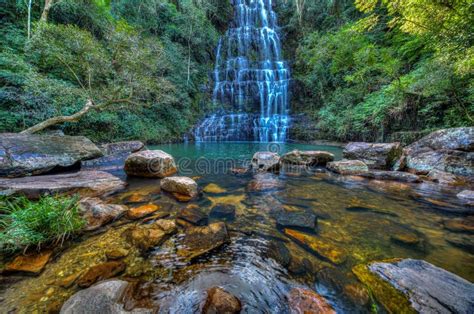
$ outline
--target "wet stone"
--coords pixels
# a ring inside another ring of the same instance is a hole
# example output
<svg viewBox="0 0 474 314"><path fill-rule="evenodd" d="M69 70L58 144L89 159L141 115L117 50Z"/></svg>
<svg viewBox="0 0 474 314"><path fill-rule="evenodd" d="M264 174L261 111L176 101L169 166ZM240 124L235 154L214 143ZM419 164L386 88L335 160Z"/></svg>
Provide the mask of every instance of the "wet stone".
<svg viewBox="0 0 474 314"><path fill-rule="evenodd" d="M286 267L290 266L291 258L291 254L289 250L286 246L282 241L270 241L268 245L267 251L267 255L268 257L273 259L278 262L281 266Z"/></svg>
<svg viewBox="0 0 474 314"><path fill-rule="evenodd" d="M153 204L147 204L138 207L130 208L127 213L127 218L133 220L142 218L151 214L155 212L161 208L157 205Z"/></svg>
<svg viewBox="0 0 474 314"><path fill-rule="evenodd" d="M111 262L106 262L92 267L87 270L77 281L78 286L82 288L86 288L90 286L96 282L99 281L111 278L119 274L125 270L126 266L125 262L117 261L109 261Z"/></svg>
<svg viewBox="0 0 474 314"><path fill-rule="evenodd" d="M208 223L208 216L196 207L194 206L188 206L182 210L178 213L177 218L181 219L194 225L196 225L200 226L205 225Z"/></svg>
<svg viewBox="0 0 474 314"><path fill-rule="evenodd" d="M133 309L153 309L154 307L153 301L152 299L154 290L152 282L133 281L135 282L130 282L127 286L120 299L121 303L123 303L123 309L126 311L130 311L134 312Z"/></svg>
<svg viewBox="0 0 474 314"><path fill-rule="evenodd" d="M138 248L144 253L154 247L158 246L164 242L167 238L167 234L159 227L152 224L150 225L143 225L132 227L126 230L124 234L128 241L132 244Z"/></svg>
<svg viewBox="0 0 474 314"><path fill-rule="evenodd" d="M474 240L472 236L468 235L451 235L445 239L450 244L463 250L469 253L474 254Z"/></svg>
<svg viewBox="0 0 474 314"><path fill-rule="evenodd" d="M177 168L173 157L165 152L160 150L144 150L132 154L125 160L124 171L130 176L162 178L169 176L177 172Z"/></svg>
<svg viewBox="0 0 474 314"><path fill-rule="evenodd" d="M48 262L53 252L48 250L36 254L30 255L20 255L16 256L13 260L5 265L5 272L22 272L35 274L39 274L44 268Z"/></svg>
<svg viewBox="0 0 474 314"><path fill-rule="evenodd" d="M415 245L419 244L421 240L420 239L416 234L412 233L401 233L397 234L392 234L391 237L390 237L393 242L406 245Z"/></svg>
<svg viewBox="0 0 474 314"><path fill-rule="evenodd" d="M193 179L186 177L168 177L160 180L160 186L162 190L180 195L186 196L192 198L198 194L197 189L197 183Z"/></svg>
<svg viewBox="0 0 474 314"><path fill-rule="evenodd" d="M474 191L469 190L465 190L457 194L457 197L468 205L473 206L474 206Z"/></svg>
<svg viewBox="0 0 474 314"><path fill-rule="evenodd" d="M114 249L106 251L105 254L108 260L116 260L124 258L129 255L129 250L128 250L121 248L116 248L118 249Z"/></svg>
<svg viewBox="0 0 474 314"><path fill-rule="evenodd" d="M227 192L226 189L223 188L216 184L212 183L211 183L204 187L203 192L211 194L219 194Z"/></svg>
<svg viewBox="0 0 474 314"><path fill-rule="evenodd" d="M275 190L280 190L284 188L284 184L280 179L279 181L278 176L271 173L259 173L254 176L253 180L251 180L247 186L247 190L250 192L263 192Z"/></svg>
<svg viewBox="0 0 474 314"><path fill-rule="evenodd" d="M173 234L177 231L176 222L175 220L169 219L160 219L155 222L154 225L158 227L166 233L164 234Z"/></svg>
<svg viewBox="0 0 474 314"><path fill-rule="evenodd" d="M293 288L290 292L288 297L289 303L290 313L294 314L309 313L334 314L336 313L332 307L327 301L327 300L315 292L311 290L302 288Z"/></svg>
<svg viewBox="0 0 474 314"><path fill-rule="evenodd" d="M282 228L300 229L305 231L314 232L316 228L317 218L315 214L308 212L293 212L284 210L274 213L275 219L276 219L277 227Z"/></svg>
<svg viewBox="0 0 474 314"><path fill-rule="evenodd" d="M231 220L235 219L235 215L236 209L234 205L228 204L218 204L211 209L210 216L214 218L219 218L224 219Z"/></svg>
<svg viewBox="0 0 474 314"><path fill-rule="evenodd" d="M219 247L230 240L227 231L225 223L221 222L213 223L208 226L196 227L190 227L185 230L185 234L182 241L182 247L178 249L177 255L185 259L191 260L207 253Z"/></svg>
<svg viewBox="0 0 474 314"><path fill-rule="evenodd" d="M355 284L348 284L344 286L343 291L344 294L347 298L350 301L355 305L360 307L364 307L369 303L370 299L370 298L369 294L367 290L363 285L354 283Z"/></svg>
<svg viewBox="0 0 474 314"><path fill-rule="evenodd" d="M68 288L71 287L82 274L84 272L77 272L63 278L57 281L56 282L57 285L64 288Z"/></svg>
<svg viewBox="0 0 474 314"><path fill-rule="evenodd" d="M474 216L467 216L469 217L458 218L448 219L443 221L444 228L452 232L467 233L474 233Z"/></svg>
<svg viewBox="0 0 474 314"><path fill-rule="evenodd" d="M277 153L269 152L257 152L253 155L252 162L251 160L252 169L258 171L276 171L279 169L280 163L280 157Z"/></svg>
<svg viewBox="0 0 474 314"><path fill-rule="evenodd" d="M203 314L210 314L225 313L227 314L240 313L242 306L241 301L236 297L225 290L219 287L213 287L207 291L207 298L202 311Z"/></svg>
<svg viewBox="0 0 474 314"><path fill-rule="evenodd" d="M127 206L121 205L112 204L108 204L104 203L101 199L97 198L85 198L79 202L79 211L82 217L86 220L87 224L84 230L91 231L96 230L105 225L117 219L123 215L128 210Z"/></svg>

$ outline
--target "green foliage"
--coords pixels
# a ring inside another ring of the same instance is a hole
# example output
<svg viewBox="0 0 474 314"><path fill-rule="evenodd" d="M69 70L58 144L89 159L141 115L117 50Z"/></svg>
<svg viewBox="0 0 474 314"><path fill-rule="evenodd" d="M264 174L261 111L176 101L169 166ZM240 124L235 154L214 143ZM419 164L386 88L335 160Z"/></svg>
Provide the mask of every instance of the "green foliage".
<svg viewBox="0 0 474 314"><path fill-rule="evenodd" d="M58 197L46 196L42 197L37 201L31 201L22 196L20 197L5 197L0 200L0 251L9 252L26 249L32 246L40 246L51 242L60 243L70 236L78 231L84 226L85 222L79 215L77 204L78 197Z"/></svg>

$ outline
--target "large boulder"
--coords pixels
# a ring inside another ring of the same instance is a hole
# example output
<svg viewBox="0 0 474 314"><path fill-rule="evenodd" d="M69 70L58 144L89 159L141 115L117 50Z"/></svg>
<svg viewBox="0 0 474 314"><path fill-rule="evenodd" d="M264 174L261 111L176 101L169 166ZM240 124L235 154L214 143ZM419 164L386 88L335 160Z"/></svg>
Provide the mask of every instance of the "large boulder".
<svg viewBox="0 0 474 314"><path fill-rule="evenodd" d="M87 138L82 136L69 136L37 135L4 133L0 135L0 176L13 177L17 177L42 174L57 169L68 168L80 163L80 161L99 157L103 156L101 150Z"/></svg>
<svg viewBox="0 0 474 314"><path fill-rule="evenodd" d="M144 150L131 154L125 161L124 171L130 176L158 178L163 178L171 175L177 172L177 169L175 161L173 157L167 153L161 150Z"/></svg>
<svg viewBox="0 0 474 314"><path fill-rule="evenodd" d="M98 198L85 198L79 202L79 211L82 217L86 220L87 224L85 230L91 231L95 230L116 219L123 215L128 210L127 206L123 205L111 204L107 204Z"/></svg>
<svg viewBox="0 0 474 314"><path fill-rule="evenodd" d="M367 268L371 273L400 292L402 296L408 297L411 307L418 312L423 313L474 313L474 284L456 275L422 260L406 259L396 261L371 263ZM394 306L399 306L402 302L396 304L392 304L384 300L385 297L383 289L377 289L374 285L378 281L359 270L355 272L361 280L371 288L371 291L376 291L375 296L387 308L389 312L397 312L401 309L391 308Z"/></svg>
<svg viewBox="0 0 474 314"><path fill-rule="evenodd" d="M280 160L281 164L291 165L314 166L325 166L329 162L334 161L334 155L326 151L304 151L294 150L290 152L283 155Z"/></svg>
<svg viewBox="0 0 474 314"><path fill-rule="evenodd" d="M403 155L399 163L399 167L420 174L426 174L434 169L462 176L474 176L474 127L465 127L463 128L456 128L439 130L428 135L408 146L403 151Z"/></svg>
<svg viewBox="0 0 474 314"><path fill-rule="evenodd" d="M280 157L277 153L269 152L256 152L253 156L251 163L252 169L256 170L257 171L275 171L279 169L280 163Z"/></svg>
<svg viewBox="0 0 474 314"><path fill-rule="evenodd" d="M175 177L168 177L161 180L160 185L161 189L168 192L189 197L190 198L197 196L198 192L197 187L197 183L192 179L188 177L177 176Z"/></svg>
<svg viewBox="0 0 474 314"><path fill-rule="evenodd" d="M392 167L402 154L402 148L399 142L391 143L377 143L355 142L350 142L345 147L343 151L343 158L350 159L361 160L371 169L387 170L392 168Z"/></svg>
<svg viewBox="0 0 474 314"><path fill-rule="evenodd" d="M363 173L368 172L368 166L363 162L359 160L342 160L340 161L335 161L327 163L327 168L332 171L339 174L348 175L355 175Z"/></svg>
<svg viewBox="0 0 474 314"><path fill-rule="evenodd" d="M47 194L51 195L60 193L63 194L69 194L78 193L82 196L97 196L117 191L126 187L126 183L117 177L106 172L98 171L80 171L73 173L15 178L10 179L6 178L0 179L0 190L4 193L20 193L32 198L36 198L42 195Z"/></svg>
<svg viewBox="0 0 474 314"><path fill-rule="evenodd" d="M87 289L77 292L63 304L60 313L64 314L83 313L117 313L121 314L130 313L153 313L153 310L136 308L131 311L126 311L120 301L120 300L128 285L127 281L119 280L111 280L102 282Z"/></svg>

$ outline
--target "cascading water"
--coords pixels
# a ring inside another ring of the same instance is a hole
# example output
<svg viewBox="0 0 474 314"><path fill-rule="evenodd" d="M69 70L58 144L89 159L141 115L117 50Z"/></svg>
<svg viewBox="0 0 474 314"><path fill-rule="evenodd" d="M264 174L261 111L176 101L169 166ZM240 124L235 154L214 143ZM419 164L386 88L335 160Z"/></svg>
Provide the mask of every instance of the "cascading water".
<svg viewBox="0 0 474 314"><path fill-rule="evenodd" d="M224 37L220 39L217 49L217 57L214 73L214 79L213 102L226 108L204 119L196 128L194 132L196 141L236 141L251 140L263 142L275 141L280 142L285 141L288 127L288 105L289 101L288 92L290 73L287 63L282 59L280 39L277 30L277 19L272 7L272 0L231 0L234 8L234 20Z"/></svg>

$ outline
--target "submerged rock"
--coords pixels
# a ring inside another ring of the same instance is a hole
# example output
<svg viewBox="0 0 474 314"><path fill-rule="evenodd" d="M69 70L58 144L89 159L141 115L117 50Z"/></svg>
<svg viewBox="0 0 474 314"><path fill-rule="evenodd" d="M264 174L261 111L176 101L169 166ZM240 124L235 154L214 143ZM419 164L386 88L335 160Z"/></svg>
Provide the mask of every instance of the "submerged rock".
<svg viewBox="0 0 474 314"><path fill-rule="evenodd" d="M443 221L444 228L448 230L453 232L466 233L474 233L474 216L467 216L469 217L462 218L458 218L448 219Z"/></svg>
<svg viewBox="0 0 474 314"><path fill-rule="evenodd" d="M82 196L97 196L117 191L126 187L126 183L121 180L117 177L106 172L98 171L80 171L75 173L60 174L54 175L47 175L8 179L0 179L0 190L10 190L10 191L23 194L31 198L37 198L42 195L46 194L50 195L79 193Z"/></svg>
<svg viewBox="0 0 474 314"><path fill-rule="evenodd" d="M474 285L466 280L456 275L422 260L404 259L404 260L389 262L376 262L369 265L368 268L372 274L378 276L402 293L408 296L411 306L417 311L423 313L472 313L474 310ZM390 311L398 312L393 308L386 308Z"/></svg>
<svg viewBox="0 0 474 314"><path fill-rule="evenodd" d="M314 232L316 228L317 218L315 214L309 212L293 211L280 210L274 214L276 221L277 227L282 228L301 229L311 231L309 232Z"/></svg>
<svg viewBox="0 0 474 314"><path fill-rule="evenodd" d="M187 228L182 243L182 247L178 248L177 255L187 260L191 260L207 253L219 247L230 240L227 231L225 223L221 222L217 222L209 225L210 226L192 227Z"/></svg>
<svg viewBox="0 0 474 314"><path fill-rule="evenodd" d="M115 248L117 249L112 249L105 252L105 254L108 260L118 260L124 258L129 255L129 250L128 250L121 248Z"/></svg>
<svg viewBox="0 0 474 314"><path fill-rule="evenodd" d="M288 297L289 303L290 313L295 314L317 313L326 314L334 314L336 313L332 307L327 301L327 300L315 292L311 290L302 288L293 288L290 292Z"/></svg>
<svg viewBox="0 0 474 314"><path fill-rule="evenodd" d="M367 165L363 162L359 160L342 160L340 161L336 161L327 163L327 168L332 171L339 174L346 175L357 175L368 171L368 169Z"/></svg>
<svg viewBox="0 0 474 314"><path fill-rule="evenodd" d="M91 231L96 230L105 225L117 219L123 215L128 210L127 206L121 205L112 204L108 204L104 203L101 199L97 198L85 198L79 202L79 211L82 217L86 220L87 224L84 230Z"/></svg>
<svg viewBox="0 0 474 314"><path fill-rule="evenodd" d="M108 281L102 282L94 286L76 293L65 302L62 307L60 313L64 314L83 313L152 313L152 310L142 309L135 309L131 312L124 310L123 305L119 301L121 297L128 285L127 281L117 280L110 280Z"/></svg>
<svg viewBox="0 0 474 314"><path fill-rule="evenodd" d="M413 172L421 174L426 174L434 169L462 176L474 176L474 127L462 127L460 128L442 129L428 135L408 146L404 150L400 163L401 167Z"/></svg>
<svg viewBox="0 0 474 314"><path fill-rule="evenodd" d="M90 286L96 282L99 281L111 278L119 274L125 270L126 266L125 262L117 261L110 261L101 264L90 267L77 281L78 286L82 288L86 288Z"/></svg>
<svg viewBox="0 0 474 314"><path fill-rule="evenodd" d="M87 138L82 136L63 136L9 133L0 134L0 176L17 177L42 174L50 171L54 169L68 168L77 164L84 160L96 158L102 156L101 150Z"/></svg>
<svg viewBox="0 0 474 314"><path fill-rule="evenodd" d="M213 287L207 291L207 298L203 308L202 313L207 314L227 313L226 314L240 313L242 306L240 300L236 297L223 289L219 287Z"/></svg>
<svg viewBox="0 0 474 314"><path fill-rule="evenodd" d="M29 255L20 255L16 256L13 260L5 265L5 272L24 272L28 273L39 274L44 268L48 262L53 252L50 250L46 250L37 254Z"/></svg>
<svg viewBox="0 0 474 314"><path fill-rule="evenodd" d="M155 204L147 204L138 207L130 208L128 212L127 213L127 218L133 220L142 218L151 214L155 212L160 209L160 206L159 206Z"/></svg>
<svg viewBox="0 0 474 314"><path fill-rule="evenodd" d="M147 225L140 225L132 227L126 230L124 234L128 241L135 246L140 249L143 254L154 247L161 245L168 237L168 234L157 225L153 224Z"/></svg>
<svg viewBox="0 0 474 314"><path fill-rule="evenodd" d="M219 194L227 192L226 189L223 188L216 184L212 183L211 183L204 187L203 192L211 194Z"/></svg>
<svg viewBox="0 0 474 314"><path fill-rule="evenodd" d="M376 171L370 170L367 172L361 173L360 176L365 177L370 179L383 180L389 180L403 182L413 183L417 183L422 181L418 175L413 174L405 172L395 171Z"/></svg>
<svg viewBox="0 0 474 314"><path fill-rule="evenodd" d="M466 251L467 252L471 254L474 254L474 239L472 236L464 235L452 235L448 237L446 237L446 241L452 245Z"/></svg>
<svg viewBox="0 0 474 314"><path fill-rule="evenodd" d="M292 239L298 244L308 249L315 254L335 264L341 264L345 262L346 258L346 254L343 249L336 246L328 242L318 238L316 236L304 233L291 229L284 228L284 233Z"/></svg>
<svg viewBox="0 0 474 314"><path fill-rule="evenodd" d="M470 190L463 190L463 191L457 194L457 197L463 201L468 205L470 205L474 206L474 191Z"/></svg>
<svg viewBox="0 0 474 314"><path fill-rule="evenodd" d="M343 157L347 159L356 160L361 160L367 165L369 169L374 169L387 170L391 169L402 153L402 148L400 143L377 143L355 142L350 142L345 147L343 151Z"/></svg>
<svg viewBox="0 0 474 314"><path fill-rule="evenodd" d="M264 192L274 190L279 190L284 188L284 184L277 176L272 173L259 173L254 176L253 180L250 181L247 186L247 190L250 192Z"/></svg>
<svg viewBox="0 0 474 314"><path fill-rule="evenodd" d="M197 187L197 183L192 179L188 177L169 177L161 180L160 184L160 188L168 192L175 193L193 198L198 195Z"/></svg>
<svg viewBox="0 0 474 314"><path fill-rule="evenodd" d="M314 166L325 166L329 162L334 161L334 155L326 151L304 151L294 150L290 152L283 155L279 161L283 164L291 165Z"/></svg>
<svg viewBox="0 0 474 314"><path fill-rule="evenodd" d="M280 157L277 153L269 152L256 152L253 156L251 163L253 169L257 171L276 171L279 169L280 163Z"/></svg>
<svg viewBox="0 0 474 314"><path fill-rule="evenodd" d="M208 221L208 216L200 210L197 206L192 205L183 209L178 213L177 218L180 219L184 220L194 225L202 226L203 225L207 225Z"/></svg>
<svg viewBox="0 0 474 314"><path fill-rule="evenodd" d="M178 171L174 159L172 156L161 150L144 150L131 154L125 161L124 169L127 175L140 177L163 178L174 174Z"/></svg>
<svg viewBox="0 0 474 314"><path fill-rule="evenodd" d="M211 217L224 219L233 220L235 217L236 208L234 205L228 204L218 204L212 208L210 214Z"/></svg>
<svg viewBox="0 0 474 314"><path fill-rule="evenodd" d="M288 267L290 265L292 257L290 251L282 241L272 241L268 243L267 252L267 256L274 259L276 261L282 266L284 267Z"/></svg>

